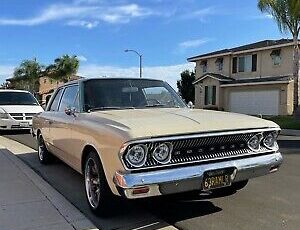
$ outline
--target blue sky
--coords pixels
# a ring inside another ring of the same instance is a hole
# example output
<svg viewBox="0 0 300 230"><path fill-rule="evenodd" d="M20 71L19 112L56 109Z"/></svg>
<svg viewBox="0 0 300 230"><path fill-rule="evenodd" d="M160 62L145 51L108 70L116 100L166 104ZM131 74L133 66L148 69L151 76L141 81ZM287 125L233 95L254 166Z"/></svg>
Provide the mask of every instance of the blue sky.
<svg viewBox="0 0 300 230"><path fill-rule="evenodd" d="M223 48L228 48L265 39L276 39L289 36L279 33L276 25L270 16L261 14L257 9L256 0L152 0L11 0L1 0L0 15L0 82L10 75L15 67L23 60L36 57L41 63L48 64L55 58L64 54L77 55L81 61L80 74L87 77L104 76L119 76L138 77L138 58L132 53L125 53L124 49L136 49L144 55L144 76L167 80L173 87L182 70L187 68L192 69L193 65L186 62L187 57Z"/></svg>

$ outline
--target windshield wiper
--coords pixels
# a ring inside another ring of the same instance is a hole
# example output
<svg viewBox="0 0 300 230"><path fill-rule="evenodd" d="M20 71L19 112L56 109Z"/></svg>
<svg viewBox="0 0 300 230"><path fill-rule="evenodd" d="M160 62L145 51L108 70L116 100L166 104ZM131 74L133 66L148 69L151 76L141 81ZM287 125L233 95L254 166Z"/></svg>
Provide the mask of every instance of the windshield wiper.
<svg viewBox="0 0 300 230"><path fill-rule="evenodd" d="M122 107L106 106L102 106L104 107L99 107L91 108L90 107L89 112L100 110L116 110L131 109L136 109L133 107Z"/></svg>

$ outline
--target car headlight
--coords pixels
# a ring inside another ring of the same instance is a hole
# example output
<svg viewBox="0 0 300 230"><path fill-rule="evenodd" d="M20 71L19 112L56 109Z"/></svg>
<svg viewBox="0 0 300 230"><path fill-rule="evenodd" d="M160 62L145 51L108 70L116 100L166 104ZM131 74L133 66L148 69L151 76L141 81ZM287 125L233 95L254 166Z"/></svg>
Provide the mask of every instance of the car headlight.
<svg viewBox="0 0 300 230"><path fill-rule="evenodd" d="M253 136L249 139L248 144L248 146L251 150L256 151L258 151L260 148L260 143L262 138L262 134L257 134Z"/></svg>
<svg viewBox="0 0 300 230"><path fill-rule="evenodd" d="M0 119L9 119L9 117L5 110L1 108L0 109Z"/></svg>
<svg viewBox="0 0 300 230"><path fill-rule="evenodd" d="M153 158L159 163L164 164L170 163L169 162L171 158L171 155L173 148L172 144L170 143L163 143L159 145L154 149L154 150L152 154Z"/></svg>
<svg viewBox="0 0 300 230"><path fill-rule="evenodd" d="M263 142L264 146L270 149L274 149L278 148L277 141L276 142L277 132L271 132L273 133L269 133L268 136L267 134L263 140Z"/></svg>
<svg viewBox="0 0 300 230"><path fill-rule="evenodd" d="M147 148L145 145L139 144L137 145L135 145L130 148L129 149L125 156L125 158L131 165L135 167L139 167L143 166L147 158Z"/></svg>

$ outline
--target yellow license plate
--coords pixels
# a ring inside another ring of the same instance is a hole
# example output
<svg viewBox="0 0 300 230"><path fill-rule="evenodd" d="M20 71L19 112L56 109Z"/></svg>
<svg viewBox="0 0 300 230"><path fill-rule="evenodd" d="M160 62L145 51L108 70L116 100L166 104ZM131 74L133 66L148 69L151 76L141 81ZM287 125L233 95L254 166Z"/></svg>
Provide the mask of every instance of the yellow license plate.
<svg viewBox="0 0 300 230"><path fill-rule="evenodd" d="M205 173L203 179L202 189L205 190L209 190L218 188L223 187L230 186L231 184L231 178L232 172L227 170L218 170L214 171L210 171Z"/></svg>

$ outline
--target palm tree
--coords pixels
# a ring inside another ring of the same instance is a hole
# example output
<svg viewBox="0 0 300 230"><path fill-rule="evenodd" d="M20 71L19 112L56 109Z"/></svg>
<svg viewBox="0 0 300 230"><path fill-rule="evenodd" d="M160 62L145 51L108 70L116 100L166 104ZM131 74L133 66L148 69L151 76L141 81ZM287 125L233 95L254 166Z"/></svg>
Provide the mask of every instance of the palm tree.
<svg viewBox="0 0 300 230"><path fill-rule="evenodd" d="M66 82L70 81L70 78L77 73L79 66L79 61L77 57L76 56L62 55L64 56L58 58L54 60L54 64L49 65L46 69L46 72L49 77L58 80L62 80L60 81Z"/></svg>
<svg viewBox="0 0 300 230"><path fill-rule="evenodd" d="M38 63L36 59L32 59L34 60L24 60L14 71L12 80L15 82L15 87L21 89L25 89L30 91L33 93L35 93L39 91L39 78L42 72L43 68L43 66Z"/></svg>
<svg viewBox="0 0 300 230"><path fill-rule="evenodd" d="M299 102L299 44L298 40L300 28L300 0L258 0L258 7L263 13L267 13L273 16L273 17L276 22L281 33L285 33L288 32L292 34L293 38L294 47L293 58L293 67L294 89L294 114L296 113L298 108Z"/></svg>

